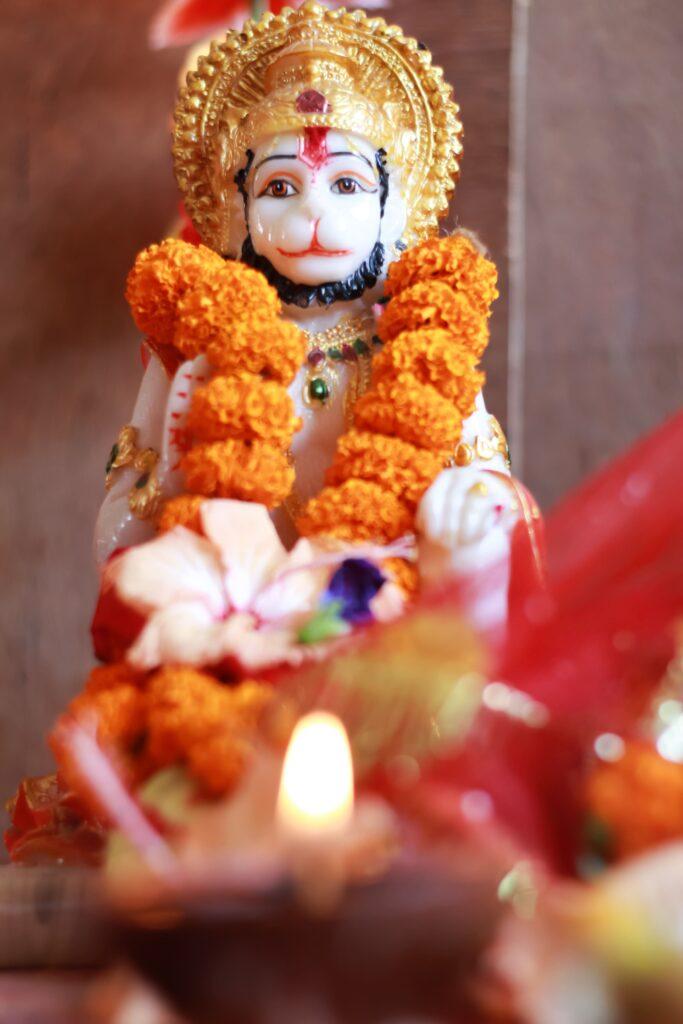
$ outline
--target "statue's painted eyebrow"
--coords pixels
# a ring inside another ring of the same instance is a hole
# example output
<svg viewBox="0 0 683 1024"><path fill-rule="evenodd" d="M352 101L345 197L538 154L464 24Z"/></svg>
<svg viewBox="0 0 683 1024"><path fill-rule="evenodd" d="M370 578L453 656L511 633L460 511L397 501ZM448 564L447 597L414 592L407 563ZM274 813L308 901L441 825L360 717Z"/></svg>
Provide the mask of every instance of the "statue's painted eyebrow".
<svg viewBox="0 0 683 1024"><path fill-rule="evenodd" d="M345 151L336 151L328 154L329 157L347 156L356 157L362 160L374 171L375 169L368 158L359 152Z"/></svg>
<svg viewBox="0 0 683 1024"><path fill-rule="evenodd" d="M371 162L367 157L360 153L355 153L351 151L335 151L328 154L328 158L346 156L359 158L365 162L371 170L375 170ZM275 154L265 158L255 165L254 172L256 171L267 162L277 160L292 160L297 159L297 154Z"/></svg>
<svg viewBox="0 0 683 1024"><path fill-rule="evenodd" d="M297 159L296 154L276 154L267 157L262 160L254 167L254 171L258 170L262 166L267 162L277 160L293 160Z"/></svg>

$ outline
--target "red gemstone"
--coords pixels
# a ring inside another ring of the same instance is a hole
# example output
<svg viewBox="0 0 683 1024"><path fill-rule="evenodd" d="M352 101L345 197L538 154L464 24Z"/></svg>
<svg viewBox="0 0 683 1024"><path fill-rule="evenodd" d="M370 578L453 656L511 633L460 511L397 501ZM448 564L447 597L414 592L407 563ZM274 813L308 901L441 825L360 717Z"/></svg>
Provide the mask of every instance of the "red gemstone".
<svg viewBox="0 0 683 1024"><path fill-rule="evenodd" d="M320 349L313 349L308 355L308 361L310 365L315 366L320 364L325 358L324 352Z"/></svg>
<svg viewBox="0 0 683 1024"><path fill-rule="evenodd" d="M329 104L323 94L316 90L312 89L308 89L301 93L296 100L296 110L301 113L327 113L329 110Z"/></svg>

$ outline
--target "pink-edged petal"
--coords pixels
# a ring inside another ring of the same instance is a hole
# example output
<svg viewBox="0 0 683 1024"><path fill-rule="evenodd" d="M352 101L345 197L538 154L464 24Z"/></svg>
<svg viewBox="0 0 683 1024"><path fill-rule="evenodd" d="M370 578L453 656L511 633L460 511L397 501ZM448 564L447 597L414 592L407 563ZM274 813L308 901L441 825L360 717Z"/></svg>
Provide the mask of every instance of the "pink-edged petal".
<svg viewBox="0 0 683 1024"><path fill-rule="evenodd" d="M181 526L176 528L147 543L130 549L112 563L107 573L122 600L141 613L146 614L171 606L178 602L201 601L216 618L225 612L226 598L223 586L221 567L210 542Z"/></svg>
<svg viewBox="0 0 683 1024"><path fill-rule="evenodd" d="M197 666L212 664L221 658L221 640L220 623L216 623L204 605L197 603L177 603L171 607L163 609L152 615L126 656L126 660L136 669L145 671L167 664L183 664Z"/></svg>
<svg viewBox="0 0 683 1024"><path fill-rule="evenodd" d="M292 665L300 664L306 657L307 653L303 646L296 642L296 635L292 630L284 628L258 628L257 622L251 614L235 614L220 625L221 637L221 647L224 656L230 655L238 661L243 669L250 672L285 663Z"/></svg>
<svg viewBox="0 0 683 1024"><path fill-rule="evenodd" d="M274 525L265 506L259 504L223 499L214 499L205 503L201 509L202 524L204 532L219 553L225 573L225 587L232 607L239 611L250 609L255 597L272 578L287 559L287 553L278 536Z"/></svg>
<svg viewBox="0 0 683 1024"><path fill-rule="evenodd" d="M330 568L326 561L319 562L317 558L317 549L307 540L301 539L283 561L278 571L253 602L252 609L264 621L280 620L285 621L294 617L310 613L316 609L319 599L329 580Z"/></svg>

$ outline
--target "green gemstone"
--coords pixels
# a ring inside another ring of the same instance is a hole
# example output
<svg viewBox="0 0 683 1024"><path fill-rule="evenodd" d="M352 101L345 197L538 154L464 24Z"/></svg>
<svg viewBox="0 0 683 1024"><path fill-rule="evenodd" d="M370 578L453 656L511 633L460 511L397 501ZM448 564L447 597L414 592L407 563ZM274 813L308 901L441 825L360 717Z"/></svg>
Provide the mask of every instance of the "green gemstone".
<svg viewBox="0 0 683 1024"><path fill-rule="evenodd" d="M321 378L315 378L309 382L309 395L311 399L322 402L326 401L330 394L330 391L327 383Z"/></svg>
<svg viewBox="0 0 683 1024"><path fill-rule="evenodd" d="M369 351L369 347L364 340L360 338L356 338L352 343L353 348L358 355L367 355Z"/></svg>
<svg viewBox="0 0 683 1024"><path fill-rule="evenodd" d="M328 357L335 361L339 361L343 359L343 354L340 348L336 347L331 347L327 352Z"/></svg>
<svg viewBox="0 0 683 1024"><path fill-rule="evenodd" d="M119 447L116 442L112 447L106 465L105 469L105 473L108 475L112 469L115 461L119 453Z"/></svg>

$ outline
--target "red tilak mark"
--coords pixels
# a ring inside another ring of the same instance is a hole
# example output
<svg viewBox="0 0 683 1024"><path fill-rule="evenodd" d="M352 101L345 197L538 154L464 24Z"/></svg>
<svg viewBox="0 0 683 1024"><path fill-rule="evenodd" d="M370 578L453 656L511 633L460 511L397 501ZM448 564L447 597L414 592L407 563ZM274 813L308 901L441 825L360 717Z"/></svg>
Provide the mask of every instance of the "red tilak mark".
<svg viewBox="0 0 683 1024"><path fill-rule="evenodd" d="M320 169L328 159L327 136L330 128L318 126L305 127L303 138L299 138L298 151L298 157L308 166L314 170Z"/></svg>
<svg viewBox="0 0 683 1024"><path fill-rule="evenodd" d="M197 376L196 379L199 382L204 382L207 378L204 376Z"/></svg>
<svg viewBox="0 0 683 1024"><path fill-rule="evenodd" d="M191 381L193 380L193 375L191 374L183 374L183 377L188 380Z"/></svg>
<svg viewBox="0 0 683 1024"><path fill-rule="evenodd" d="M178 391L177 394L178 397L186 398L189 392L185 391Z"/></svg>
<svg viewBox="0 0 683 1024"><path fill-rule="evenodd" d="M181 418L181 413L176 412L172 412L174 413L171 413L172 418L177 419Z"/></svg>

